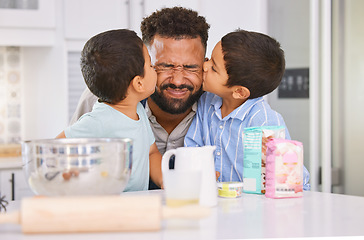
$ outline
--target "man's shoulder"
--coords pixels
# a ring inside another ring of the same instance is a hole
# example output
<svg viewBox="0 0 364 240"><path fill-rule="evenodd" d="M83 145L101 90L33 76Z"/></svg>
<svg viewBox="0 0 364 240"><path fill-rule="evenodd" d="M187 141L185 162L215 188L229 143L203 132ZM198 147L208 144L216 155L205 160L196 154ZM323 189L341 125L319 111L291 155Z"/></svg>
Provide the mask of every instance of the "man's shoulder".
<svg viewBox="0 0 364 240"><path fill-rule="evenodd" d="M93 106L97 100L98 98L87 88L86 88L81 95L76 109L70 121L70 125L71 125L77 121L82 115L91 111Z"/></svg>

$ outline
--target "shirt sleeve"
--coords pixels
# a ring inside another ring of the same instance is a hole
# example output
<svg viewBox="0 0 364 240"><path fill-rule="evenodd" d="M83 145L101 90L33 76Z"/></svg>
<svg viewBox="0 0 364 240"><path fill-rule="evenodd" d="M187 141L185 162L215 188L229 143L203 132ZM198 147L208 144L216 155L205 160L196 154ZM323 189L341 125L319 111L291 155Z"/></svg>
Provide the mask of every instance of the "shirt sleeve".
<svg viewBox="0 0 364 240"><path fill-rule="evenodd" d="M309 181L310 179L310 175L308 171L304 165L303 168L303 190L309 191L311 188Z"/></svg>
<svg viewBox="0 0 364 240"><path fill-rule="evenodd" d="M137 109L138 114L143 115L139 117L142 119L144 125L145 125L147 132L149 145L152 145L155 141L154 133L153 132L149 122L148 117L146 113L145 109L142 103L139 102L137 107L138 111Z"/></svg>
<svg viewBox="0 0 364 240"><path fill-rule="evenodd" d="M149 141L149 145L152 145L155 141L154 133L153 132L151 127L148 120L147 122L146 122L146 124L148 133ZM147 117L146 119L148 119Z"/></svg>

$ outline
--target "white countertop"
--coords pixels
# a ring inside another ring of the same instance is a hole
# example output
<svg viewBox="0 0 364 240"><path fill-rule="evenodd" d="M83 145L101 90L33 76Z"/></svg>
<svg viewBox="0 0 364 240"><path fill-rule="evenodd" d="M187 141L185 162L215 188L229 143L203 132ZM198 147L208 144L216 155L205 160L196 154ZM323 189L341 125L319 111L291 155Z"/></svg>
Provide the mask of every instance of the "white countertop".
<svg viewBox="0 0 364 240"><path fill-rule="evenodd" d="M0 171L1 169L18 168L22 168L22 158L20 157L0 157Z"/></svg>
<svg viewBox="0 0 364 240"><path fill-rule="evenodd" d="M0 239L16 240L21 239L31 240L76 239L119 239L146 239L150 240L159 239L209 239L273 238L316 237L357 236L364 236L364 197L360 197L316 192L305 192L303 198L279 199L268 199L264 195L244 194L241 198L231 199L218 198L218 207L213 207L211 216L201 220L162 220L162 230L157 232L102 233L78 234L49 234L27 235L21 233L21 226L10 224L0 225ZM18 209L20 205L20 201L10 202L8 212ZM128 194L138 194L142 196L150 194L163 194L163 191L147 191L149 192L127 193Z"/></svg>

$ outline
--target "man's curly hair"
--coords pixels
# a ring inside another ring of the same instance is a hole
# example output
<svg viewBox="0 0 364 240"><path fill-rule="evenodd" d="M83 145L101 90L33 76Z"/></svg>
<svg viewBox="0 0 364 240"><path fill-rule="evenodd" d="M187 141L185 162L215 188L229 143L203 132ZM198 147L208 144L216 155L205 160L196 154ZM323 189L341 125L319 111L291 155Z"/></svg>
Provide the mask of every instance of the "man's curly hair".
<svg viewBox="0 0 364 240"><path fill-rule="evenodd" d="M199 16L197 12L192 10L181 7L174 7L172 8L164 8L156 11L148 17L144 18L141 24L142 39L146 45L150 45L151 42L156 34L157 34L163 37L178 39L191 38L197 38L199 35L201 38L201 42L206 50L207 45L208 35L208 30L210 26L206 21L205 17Z"/></svg>

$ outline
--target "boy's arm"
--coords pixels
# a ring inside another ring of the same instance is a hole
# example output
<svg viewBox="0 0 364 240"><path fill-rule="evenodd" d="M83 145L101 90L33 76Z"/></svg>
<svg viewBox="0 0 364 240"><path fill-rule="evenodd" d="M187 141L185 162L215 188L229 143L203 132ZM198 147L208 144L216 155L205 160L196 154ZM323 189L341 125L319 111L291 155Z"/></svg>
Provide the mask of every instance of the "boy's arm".
<svg viewBox="0 0 364 240"><path fill-rule="evenodd" d="M65 133L63 130L59 135L56 136L56 138L66 138Z"/></svg>
<svg viewBox="0 0 364 240"><path fill-rule="evenodd" d="M153 143L150 148L149 154L150 172L150 176L153 182L160 187L163 188L163 179L162 175L161 164L162 156L157 148L156 143Z"/></svg>

